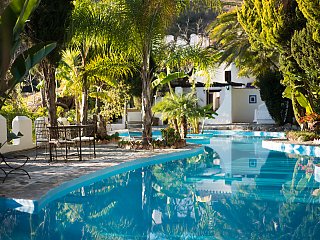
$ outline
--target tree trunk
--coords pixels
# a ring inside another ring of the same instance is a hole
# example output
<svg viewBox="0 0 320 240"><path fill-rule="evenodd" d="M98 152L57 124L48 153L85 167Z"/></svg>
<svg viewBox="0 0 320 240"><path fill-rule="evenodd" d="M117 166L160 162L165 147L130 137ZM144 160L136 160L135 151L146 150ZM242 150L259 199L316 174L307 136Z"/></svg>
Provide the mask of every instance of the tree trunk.
<svg viewBox="0 0 320 240"><path fill-rule="evenodd" d="M181 126L180 135L181 139L185 139L187 135L188 126L186 117L184 116L182 116L181 119L180 128Z"/></svg>
<svg viewBox="0 0 320 240"><path fill-rule="evenodd" d="M172 120L175 131L178 135L179 132L179 129L178 122L177 118L175 118Z"/></svg>
<svg viewBox="0 0 320 240"><path fill-rule="evenodd" d="M101 103L98 97L96 97L96 101L95 106L96 110L97 122L96 120L97 128L97 135L100 139L104 139L107 135L106 122L104 117L100 114L101 104Z"/></svg>
<svg viewBox="0 0 320 240"><path fill-rule="evenodd" d="M46 103L48 111L49 122L51 126L55 126L57 125L56 106L56 90L55 69L55 65L51 64L47 59L42 61L41 65L45 80Z"/></svg>
<svg viewBox="0 0 320 240"><path fill-rule="evenodd" d="M80 112L81 116L81 123L83 124L87 124L88 116L88 91L87 76L85 73L83 76L82 97L81 108Z"/></svg>
<svg viewBox="0 0 320 240"><path fill-rule="evenodd" d="M152 138L152 112L151 108L152 100L151 78L150 59L150 46L147 44L144 45L143 54L143 64L141 73L142 81L142 97L143 119L143 131L142 135L143 139L143 144L145 145L149 143L147 142L150 142Z"/></svg>
<svg viewBox="0 0 320 240"><path fill-rule="evenodd" d="M86 73L84 73L82 79L82 96L81 103L80 116L80 120L82 124L87 124L88 116L88 77ZM89 50L89 47L83 44L81 52L82 64L82 68L85 69L86 65L86 61Z"/></svg>
<svg viewBox="0 0 320 240"><path fill-rule="evenodd" d="M41 99L42 107L46 107L46 94L45 87L41 87L40 90L41 95Z"/></svg>

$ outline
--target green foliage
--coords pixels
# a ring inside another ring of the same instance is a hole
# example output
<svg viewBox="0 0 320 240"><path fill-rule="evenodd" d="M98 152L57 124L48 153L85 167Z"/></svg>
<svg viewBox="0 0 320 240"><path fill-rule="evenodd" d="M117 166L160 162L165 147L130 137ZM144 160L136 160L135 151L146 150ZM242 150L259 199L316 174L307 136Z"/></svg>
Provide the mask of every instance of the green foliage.
<svg viewBox="0 0 320 240"><path fill-rule="evenodd" d="M198 100L193 92L190 93L179 95L173 93L171 94L167 94L160 102L156 103L153 107L153 111L157 113L161 113L164 120L169 120L174 127L176 132L180 132L181 138L186 138L188 123L192 125L196 132L199 132L199 122L200 118L213 118L213 115L217 115L212 109L211 105L200 107L198 104Z"/></svg>
<svg viewBox="0 0 320 240"><path fill-rule="evenodd" d="M300 74L303 87L306 92L306 96L308 100L313 111L320 111L320 100L319 96L320 92L320 43L313 40L313 30L308 23L307 27L299 31L296 31L294 35L291 40L291 47L292 55L295 60L302 71L302 74Z"/></svg>
<svg viewBox="0 0 320 240"><path fill-rule="evenodd" d="M217 55L212 48L208 47L203 47L199 45L192 46L194 45L181 46L174 43L167 44L160 44L154 49L155 54L154 58L160 71L166 69L166 74L162 72L157 76L156 85L161 81L168 83L175 79L187 77L186 73L192 73L191 77L189 77L189 81L193 81L196 75L204 77L208 86L209 86L210 82L210 74L209 70L216 66L218 59ZM171 73L171 71L176 71L178 72ZM169 77L163 80L166 76Z"/></svg>
<svg viewBox="0 0 320 240"><path fill-rule="evenodd" d="M113 134L109 135L107 134L103 139L99 138L99 137L98 135L98 139L110 141L115 140L119 140L120 139L119 134L120 133L116 132Z"/></svg>
<svg viewBox="0 0 320 240"><path fill-rule="evenodd" d="M288 131L287 133L286 131L286 136L289 140L298 141L312 141L316 139L320 139L320 135L317 134L313 132L303 131Z"/></svg>
<svg viewBox="0 0 320 240"><path fill-rule="evenodd" d="M153 81L152 83L152 87L154 88L158 86L158 85L162 85L167 84L174 80L181 78L183 78L189 76L182 72L176 72L168 74L167 75L163 72L162 71L159 75L158 73L158 78Z"/></svg>
<svg viewBox="0 0 320 240"><path fill-rule="evenodd" d="M272 72L281 71L283 78L282 83L287 89L284 95L291 99L294 112L297 121L305 114L310 112L319 111L319 54L320 50L316 35L319 21L317 18L319 11L313 8L315 3L307 0L306 4L302 1L296 1L280 2L276 0L269 1L265 0L261 1L257 0L245 0L242 6L238 11L238 20L248 37L251 49L260 53L262 52L272 59L274 63L274 67L268 69ZM279 58L274 58L279 55Z"/></svg>
<svg viewBox="0 0 320 240"><path fill-rule="evenodd" d="M282 78L281 72L274 72L268 71L270 72L265 72L259 75L256 80L255 84L260 90L261 99L264 101L270 114L273 119L277 124L282 125L288 121L286 120L291 118L286 114L291 110L287 109L292 106L289 105L288 99L283 98L283 92L285 87L279 83Z"/></svg>
<svg viewBox="0 0 320 240"><path fill-rule="evenodd" d="M249 35L239 22L238 17L240 9L233 9L235 10L219 15L217 18L209 27L210 38L215 42L214 49L215 47L215 53L218 57L218 61L220 64L224 62L228 65L234 62L239 69L239 75L244 76L252 75L256 76L265 71L274 71L277 69L278 53L274 51L264 48L262 44L256 44L257 46L252 45L253 40L249 41Z"/></svg>
<svg viewBox="0 0 320 240"><path fill-rule="evenodd" d="M76 112L76 110L75 109L72 109L68 110L65 114L66 119L67 117L68 122L75 124L77 123Z"/></svg>
<svg viewBox="0 0 320 240"><path fill-rule="evenodd" d="M56 47L56 43L43 43L28 47L25 50L21 51L21 35L28 19L38 5L40 0L32 0L28 1L22 0L13 0L7 7L2 14L0 18L0 56L1 54L0 63L0 110L12 91L17 84L22 82L24 78L34 66L38 63L52 51Z"/></svg>
<svg viewBox="0 0 320 240"><path fill-rule="evenodd" d="M41 115L36 114L38 113L33 113L29 111L27 107L23 105L19 106L18 106L15 104L8 104L4 106L3 106L1 110L0 111L0 115L4 116L6 118L7 122L8 129L11 129L12 126L11 125L13 119L17 116L26 116L33 120L34 120Z"/></svg>
<svg viewBox="0 0 320 240"><path fill-rule="evenodd" d="M48 115L47 110L45 107L38 107L35 114L37 115L35 116L43 117Z"/></svg>
<svg viewBox="0 0 320 240"><path fill-rule="evenodd" d="M120 0L119 3L118 8L120 12L118 19L119 23L126 26L130 33L131 34L122 34L125 32L118 32L124 37L126 42L129 42L132 49L139 54L140 69L143 89L142 87L143 108L144 110L143 135L144 139L150 139L152 136L152 113L151 106L152 100L151 81L153 77L153 68L150 60L153 54L154 46L163 39L168 29L178 15L181 14L183 9L185 9L192 4L203 3L212 8L217 5L217 0L198 0L194 1L186 0L180 1L165 0L161 1L153 0L149 1L139 0Z"/></svg>
<svg viewBox="0 0 320 240"><path fill-rule="evenodd" d="M27 24L27 36L31 42L36 43L40 43L44 42L53 41L57 43L57 47L48 57L51 63L57 65L60 59L60 52L66 40L66 29L70 21L71 11L73 7L72 0L66 0L62 1L58 0L41 0L37 8Z"/></svg>
<svg viewBox="0 0 320 240"><path fill-rule="evenodd" d="M122 116L124 112L123 107L124 109L124 104L128 102L130 98L129 94L130 90L128 86L122 82L119 82L116 87L109 87L104 89L99 92L94 93L89 95L92 97L98 97L98 99L104 104L101 108L100 114L105 117L106 121L109 122L114 118L116 118Z"/></svg>
<svg viewBox="0 0 320 240"><path fill-rule="evenodd" d="M176 143L181 140L179 133L176 132L174 128L168 127L166 128L161 130L162 139L163 139L166 146L171 146L175 144Z"/></svg>
<svg viewBox="0 0 320 240"><path fill-rule="evenodd" d="M319 3L318 1L310 0L296 0L298 4L300 10L303 14L306 19L311 26L313 30L312 35L313 39L319 43L320 43L320 12Z"/></svg>
<svg viewBox="0 0 320 240"><path fill-rule="evenodd" d="M63 117L64 115L65 109L63 107L59 106L57 108L57 112L56 110L57 114L58 117Z"/></svg>

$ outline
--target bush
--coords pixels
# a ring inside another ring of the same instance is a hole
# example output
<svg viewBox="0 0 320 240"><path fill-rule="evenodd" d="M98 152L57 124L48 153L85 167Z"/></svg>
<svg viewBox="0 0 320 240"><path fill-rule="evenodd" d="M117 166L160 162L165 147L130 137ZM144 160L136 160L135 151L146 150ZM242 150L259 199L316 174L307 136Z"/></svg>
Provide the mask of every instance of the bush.
<svg viewBox="0 0 320 240"><path fill-rule="evenodd" d="M181 140L180 135L179 133L176 133L174 129L169 127L168 128L162 129L161 128L162 139L163 139L166 146L171 146L175 144L175 143L180 141Z"/></svg>
<svg viewBox="0 0 320 240"><path fill-rule="evenodd" d="M286 132L286 135L287 139L295 141L312 141L320 138L320 135L317 134L313 132L301 131L288 131L290 132Z"/></svg>

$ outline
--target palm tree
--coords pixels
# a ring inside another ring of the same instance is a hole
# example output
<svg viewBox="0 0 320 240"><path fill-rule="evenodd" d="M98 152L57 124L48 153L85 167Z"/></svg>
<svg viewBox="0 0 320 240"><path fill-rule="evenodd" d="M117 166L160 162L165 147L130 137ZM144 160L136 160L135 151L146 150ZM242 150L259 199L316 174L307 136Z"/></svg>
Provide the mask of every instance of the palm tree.
<svg viewBox="0 0 320 240"><path fill-rule="evenodd" d="M97 84L98 82L105 83L109 85L115 85L117 79L127 77L131 72L133 68L132 63L134 56L133 52L126 51L125 43L119 42L115 33L121 30L124 26L117 24L115 16L114 6L107 1L103 1L93 2L89 0L77 0L72 14L72 28L70 45L80 50L79 56L81 60L81 72L80 76L81 88L81 111L80 109L81 121L84 125L87 121L88 115L88 102L89 90L92 83L96 83L97 89L101 89ZM122 51L118 51L121 46Z"/></svg>
<svg viewBox="0 0 320 240"><path fill-rule="evenodd" d="M165 96L161 102L159 102L153 106L153 111L160 113L162 113L162 119L171 121L173 125L176 132L179 133L182 139L186 138L188 126L188 123L195 122L198 126L198 121L200 117L205 117L203 108L198 106L198 100L195 96L193 92L190 93L179 95L172 93Z"/></svg>
<svg viewBox="0 0 320 240"><path fill-rule="evenodd" d="M151 83L153 76L154 69L150 61L153 53L154 47L159 41L163 39L169 26L171 25L176 16L177 16L186 8L201 2L213 7L221 6L220 1L208 0L199 0L195 1L187 0L139 0L119 0L118 3L119 17L120 15L119 21L122 21L131 31L131 35L125 35L127 41L131 42L132 46L139 55L141 63L141 68L140 72L142 81L142 95L143 117L143 139L146 144L152 137L152 111L151 107L152 101L152 90Z"/></svg>
<svg viewBox="0 0 320 240"><path fill-rule="evenodd" d="M60 88L62 88L62 95L70 95L74 97L75 108L76 112L76 120L78 124L80 121L80 113L79 115L80 109L81 83L80 79L81 71L80 67L81 67L80 51L76 49L67 49L62 52L62 59L57 70L56 76L60 83Z"/></svg>
<svg viewBox="0 0 320 240"><path fill-rule="evenodd" d="M221 14L217 18L209 27L209 34L210 38L215 44L216 53L220 55L219 60L220 64L224 62L228 65L234 62L240 67L240 74L245 75L251 75L249 74L257 75L266 70L267 69L278 69L278 58L279 56L277 52L271 51L258 46L257 45L255 51L251 45L248 35L241 25L238 20L238 8L231 11ZM259 51L256 49L259 48Z"/></svg>
<svg viewBox="0 0 320 240"><path fill-rule="evenodd" d="M41 43L49 41L53 41L57 43L57 46L53 52L45 58L40 65L42 71L45 79L45 88L48 112L49 114L49 120L51 125L57 125L56 106L56 85L55 72L60 60L60 51L64 48L66 27L67 27L70 17L72 8L72 0L41 0L39 5L27 25L27 36L29 41L33 43Z"/></svg>

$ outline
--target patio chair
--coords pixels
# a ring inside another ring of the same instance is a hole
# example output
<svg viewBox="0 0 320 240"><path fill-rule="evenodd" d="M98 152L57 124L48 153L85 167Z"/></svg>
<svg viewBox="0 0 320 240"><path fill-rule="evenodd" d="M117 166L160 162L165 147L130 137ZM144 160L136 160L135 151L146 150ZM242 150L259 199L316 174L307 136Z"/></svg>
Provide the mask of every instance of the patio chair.
<svg viewBox="0 0 320 240"><path fill-rule="evenodd" d="M52 161L54 157L57 160L59 156L63 156L66 161L70 156L74 155L75 154L71 154L71 147L74 147L76 150L76 154L79 155L79 152L76 143L77 142L72 139L76 136L76 132L71 128L67 126L52 126L54 127L49 127L49 143L50 157L50 161ZM58 149L60 149L59 153L61 153L62 154L58 154Z"/></svg>
<svg viewBox="0 0 320 240"><path fill-rule="evenodd" d="M92 145L93 147L93 157L96 157L96 150L95 146L96 136L96 125L94 124L91 125L84 125L80 130L78 133L77 137L73 138L72 140L76 142L77 146L77 147L82 148L83 146L83 144L88 144L91 152Z"/></svg>
<svg viewBox="0 0 320 240"><path fill-rule="evenodd" d="M34 123L35 131L36 152L36 157L37 159L39 148L44 147L45 151L45 153L47 153L49 142L49 131L47 127L47 124L44 118L42 119L36 119Z"/></svg>

